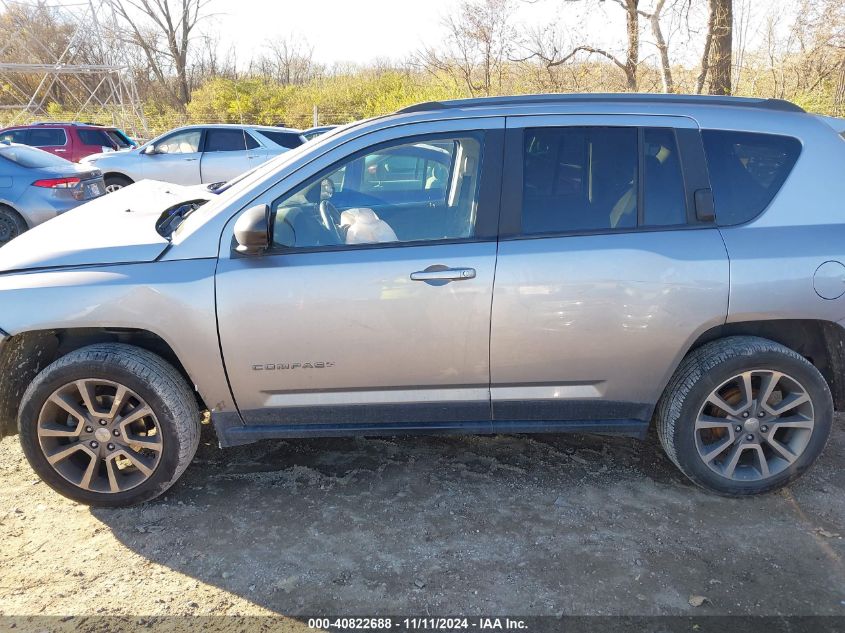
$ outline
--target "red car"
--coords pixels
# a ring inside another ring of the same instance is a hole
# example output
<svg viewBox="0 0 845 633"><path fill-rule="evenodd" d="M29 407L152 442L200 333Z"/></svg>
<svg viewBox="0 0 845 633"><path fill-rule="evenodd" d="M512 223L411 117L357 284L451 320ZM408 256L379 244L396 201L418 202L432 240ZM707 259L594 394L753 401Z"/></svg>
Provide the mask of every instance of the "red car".
<svg viewBox="0 0 845 633"><path fill-rule="evenodd" d="M76 162L89 155L111 150L130 149L136 145L127 135L117 128L81 123L45 122L22 126L11 127L0 131L0 141L24 144L42 149L71 161Z"/></svg>

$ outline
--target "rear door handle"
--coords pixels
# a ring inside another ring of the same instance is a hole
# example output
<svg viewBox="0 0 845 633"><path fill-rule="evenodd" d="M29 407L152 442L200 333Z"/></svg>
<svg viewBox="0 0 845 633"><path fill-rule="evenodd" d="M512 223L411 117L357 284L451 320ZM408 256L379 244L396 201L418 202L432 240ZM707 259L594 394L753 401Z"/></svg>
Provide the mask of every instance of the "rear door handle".
<svg viewBox="0 0 845 633"><path fill-rule="evenodd" d="M476 269L464 267L458 268L451 268L440 265L429 266L424 270L411 273L410 279L415 281L436 282L445 282L472 279L476 277Z"/></svg>

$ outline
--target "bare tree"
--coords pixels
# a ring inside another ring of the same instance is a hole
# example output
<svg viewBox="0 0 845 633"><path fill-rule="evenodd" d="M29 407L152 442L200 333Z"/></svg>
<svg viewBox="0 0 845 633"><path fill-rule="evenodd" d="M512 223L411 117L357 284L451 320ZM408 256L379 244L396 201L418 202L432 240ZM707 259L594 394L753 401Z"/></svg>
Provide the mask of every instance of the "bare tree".
<svg viewBox="0 0 845 633"><path fill-rule="evenodd" d="M442 48L427 47L416 56L419 64L430 73L446 75L458 84L464 86L471 95L490 95L501 91L506 70L513 51L516 33L511 23L514 11L512 0L464 0L457 13L444 19L447 34Z"/></svg>
<svg viewBox="0 0 845 633"><path fill-rule="evenodd" d="M271 40L265 43L267 53L258 58L254 63L261 75L275 80L285 85L300 85L319 75L322 69L313 59L313 46L306 41L291 37Z"/></svg>
<svg viewBox="0 0 845 633"><path fill-rule="evenodd" d="M660 61L662 89L664 93L670 93L674 92L674 84L671 69L668 44L663 33L660 20L666 4L666 0L658 0L650 13L639 9L639 14L649 20L652 32L658 52Z"/></svg>
<svg viewBox="0 0 845 633"><path fill-rule="evenodd" d="M632 91L638 90L638 69L640 50L639 0L611 0L625 10L626 24L626 35L627 45L624 59L619 57L608 50L587 44L579 44L570 48L567 52L563 52L554 29L546 29L539 31L535 31L532 41L528 44L529 55L519 61L527 61L532 58L537 58L549 69L568 63L581 53L601 56L613 63L624 73L627 90Z"/></svg>
<svg viewBox="0 0 845 633"><path fill-rule="evenodd" d="M188 64L190 46L194 30L200 20L207 17L206 10L211 0L117 0L115 6L127 28L127 39L141 50L150 70L173 97L173 101L183 106L189 103L191 95ZM176 90L170 88L169 74L175 74Z"/></svg>

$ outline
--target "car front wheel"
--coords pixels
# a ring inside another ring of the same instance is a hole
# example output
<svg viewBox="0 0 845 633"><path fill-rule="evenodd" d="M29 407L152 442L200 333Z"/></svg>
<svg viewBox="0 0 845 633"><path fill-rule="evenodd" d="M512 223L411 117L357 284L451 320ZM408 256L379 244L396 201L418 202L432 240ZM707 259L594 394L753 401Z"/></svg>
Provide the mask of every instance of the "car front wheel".
<svg viewBox="0 0 845 633"><path fill-rule="evenodd" d="M37 474L60 494L79 502L99 506L125 506L155 498L173 485L189 464L197 449L199 438L199 411L193 393L177 370L158 356L140 348L122 344L97 344L74 351L51 364L38 375L23 396L18 421L21 442L26 457Z"/></svg>
<svg viewBox="0 0 845 633"><path fill-rule="evenodd" d="M668 456L693 482L723 495L742 496L767 492L780 488L803 474L821 454L831 431L833 412L832 396L824 377L809 361L791 349L767 339L737 336L708 343L688 355L681 364L666 390L656 412L658 434Z"/></svg>

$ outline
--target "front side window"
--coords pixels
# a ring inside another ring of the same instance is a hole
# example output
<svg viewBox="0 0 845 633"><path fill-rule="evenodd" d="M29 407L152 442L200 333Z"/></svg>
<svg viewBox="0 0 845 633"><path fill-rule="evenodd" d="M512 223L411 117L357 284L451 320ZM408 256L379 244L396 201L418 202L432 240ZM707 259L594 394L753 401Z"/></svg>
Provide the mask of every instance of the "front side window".
<svg viewBox="0 0 845 633"><path fill-rule="evenodd" d="M558 232L630 228L637 226L638 206L637 175L638 171L638 141L636 128L606 127L527 128L524 136L523 159L523 212L522 227L524 235Z"/></svg>
<svg viewBox="0 0 845 633"><path fill-rule="evenodd" d="M463 133L454 137L420 138L399 142L356 155L339 163L295 191L273 202L275 246L288 248L310 248L324 246L465 239L474 237L480 179L483 135L479 133Z"/></svg>
<svg viewBox="0 0 845 633"><path fill-rule="evenodd" d="M205 152L213 152L244 151L248 149L255 149L260 145L247 133L243 130L237 129L209 129L207 133L205 147Z"/></svg>
<svg viewBox="0 0 845 633"><path fill-rule="evenodd" d="M174 154L190 153L194 153L198 151L201 135L201 130L186 130L188 131L179 132L164 138L155 145L155 149L156 153Z"/></svg>
<svg viewBox="0 0 845 633"><path fill-rule="evenodd" d="M27 144L37 147L41 147L62 146L66 144L66 136L64 130L56 128L31 128L28 138Z"/></svg>
<svg viewBox="0 0 845 633"><path fill-rule="evenodd" d="M733 225L749 221L758 215L767 207L784 183L796 162L801 150L801 142L794 138L767 134L731 131L703 130L702 135L716 210L717 223L721 225Z"/></svg>
<svg viewBox="0 0 845 633"><path fill-rule="evenodd" d="M90 146L115 147L116 145L105 131L99 130L80 129L76 131L82 144Z"/></svg>

